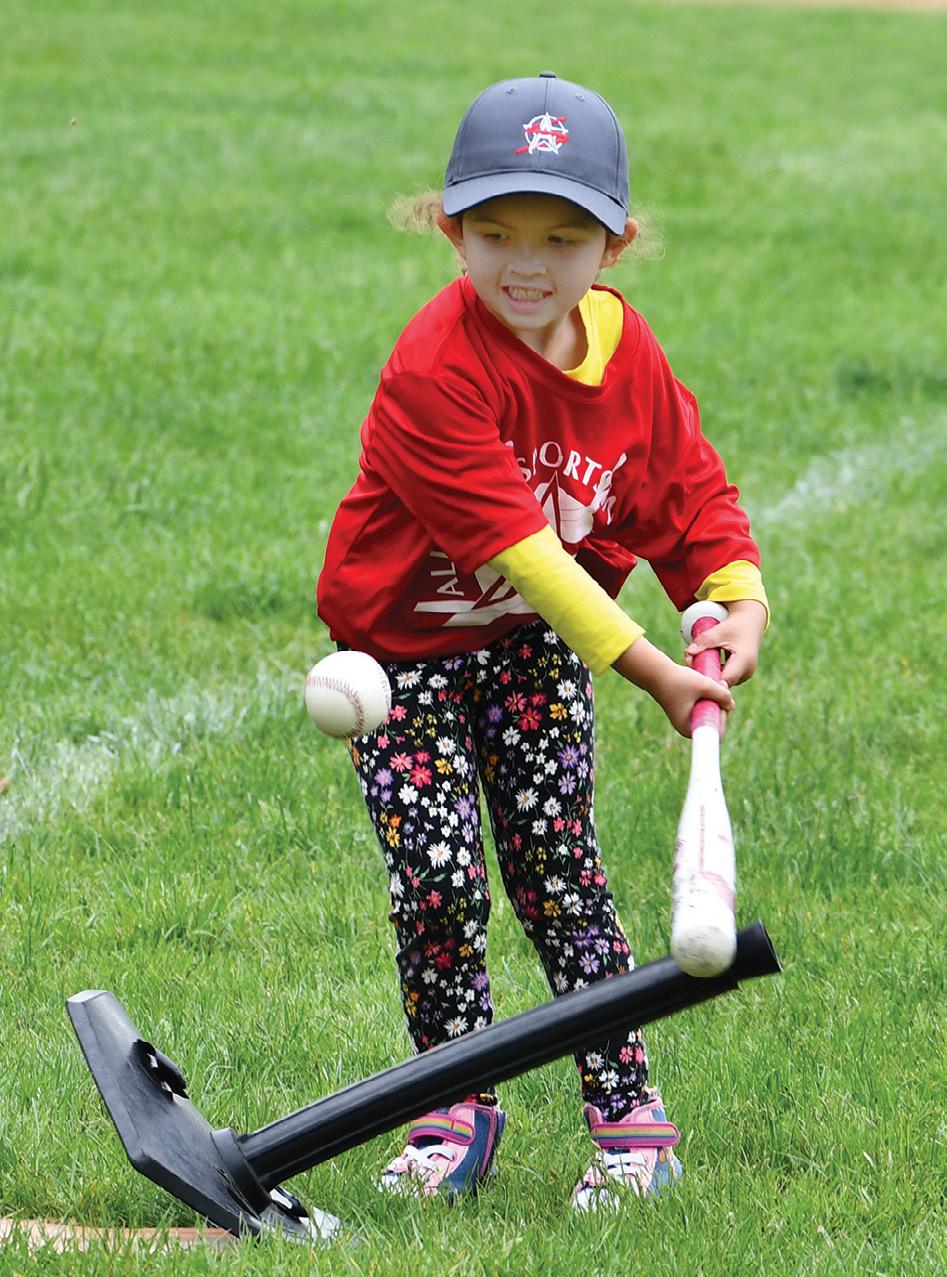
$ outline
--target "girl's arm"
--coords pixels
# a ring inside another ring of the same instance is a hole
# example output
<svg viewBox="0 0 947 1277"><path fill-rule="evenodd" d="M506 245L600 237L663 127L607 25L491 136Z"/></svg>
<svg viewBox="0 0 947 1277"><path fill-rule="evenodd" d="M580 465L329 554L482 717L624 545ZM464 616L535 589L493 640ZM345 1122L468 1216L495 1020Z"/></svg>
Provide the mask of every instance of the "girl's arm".
<svg viewBox="0 0 947 1277"><path fill-rule="evenodd" d="M661 705L675 729L683 735L690 736L690 710L698 699L713 699L726 711L734 708L729 686L707 679L688 667L677 664L643 637L644 632L569 555L550 526L491 557L487 565L503 575L532 608L586 661L593 673L601 673L611 664L622 676L651 695Z"/></svg>
<svg viewBox="0 0 947 1277"><path fill-rule="evenodd" d="M706 699L716 701L726 713L735 707L729 684L703 677L694 670L675 663L666 654L641 637L614 662L614 668L626 679L649 693L659 704L677 731L685 737L691 736L690 723L692 709L697 700Z"/></svg>

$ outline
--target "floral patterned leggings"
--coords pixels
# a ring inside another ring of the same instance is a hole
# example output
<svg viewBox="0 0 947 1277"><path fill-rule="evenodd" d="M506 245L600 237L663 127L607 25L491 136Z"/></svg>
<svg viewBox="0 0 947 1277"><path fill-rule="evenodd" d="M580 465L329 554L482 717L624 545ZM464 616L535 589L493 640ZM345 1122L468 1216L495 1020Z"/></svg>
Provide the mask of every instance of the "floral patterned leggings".
<svg viewBox="0 0 947 1277"><path fill-rule="evenodd" d="M490 904L480 822L478 776L486 800L504 886L519 921L536 948L554 995L630 969L634 964L606 882L593 822L593 706L591 676L585 664L542 621L525 625L488 648L453 657L385 666L394 692L392 713L380 730L351 742L351 754L388 869L402 994L409 1032L419 1052L492 1022L492 1003L486 963L486 929ZM613 1121L641 1101L648 1065L641 1032L633 1029L576 1058L584 1097Z"/></svg>

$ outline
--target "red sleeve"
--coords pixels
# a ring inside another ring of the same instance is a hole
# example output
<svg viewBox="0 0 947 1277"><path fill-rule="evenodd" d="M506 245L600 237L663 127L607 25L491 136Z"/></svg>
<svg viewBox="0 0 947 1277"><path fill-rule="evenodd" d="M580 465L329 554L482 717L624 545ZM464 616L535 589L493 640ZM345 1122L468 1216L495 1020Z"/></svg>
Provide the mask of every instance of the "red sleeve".
<svg viewBox="0 0 947 1277"><path fill-rule="evenodd" d="M622 513L620 526L608 530L621 544L649 562L675 606L680 609L688 605L707 576L736 559L745 559L759 566L759 551L750 534L748 518L739 504L739 490L728 482L721 458L701 432L699 410L693 394L675 378L653 334L650 339L652 361L650 442L642 479L628 511Z"/></svg>
<svg viewBox="0 0 947 1277"><path fill-rule="evenodd" d="M628 576L637 562L635 555L613 540L608 540L598 536L593 532L583 542L576 555L577 562L613 598L617 598Z"/></svg>
<svg viewBox="0 0 947 1277"><path fill-rule="evenodd" d="M503 549L548 525L539 505L523 478L512 449L502 442L495 416L481 395L469 384L457 377L396 373L383 380L369 416L363 442L366 463L376 471L431 538L463 571L473 571Z"/></svg>

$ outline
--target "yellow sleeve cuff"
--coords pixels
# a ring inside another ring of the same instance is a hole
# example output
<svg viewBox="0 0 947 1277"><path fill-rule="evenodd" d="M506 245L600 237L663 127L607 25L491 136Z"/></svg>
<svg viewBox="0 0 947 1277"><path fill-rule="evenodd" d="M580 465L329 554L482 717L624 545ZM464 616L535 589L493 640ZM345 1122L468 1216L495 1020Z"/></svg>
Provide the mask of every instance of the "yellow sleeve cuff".
<svg viewBox="0 0 947 1277"><path fill-rule="evenodd" d="M546 527L502 551L488 561L488 565L503 576L526 601L586 663L594 674L602 674L644 632L566 551L551 527Z"/></svg>
<svg viewBox="0 0 947 1277"><path fill-rule="evenodd" d="M738 560L730 563L707 577L696 592L695 597L698 601L710 601L724 603L749 599L760 602L766 610L766 628L770 625L770 610L760 571L754 564L744 560Z"/></svg>

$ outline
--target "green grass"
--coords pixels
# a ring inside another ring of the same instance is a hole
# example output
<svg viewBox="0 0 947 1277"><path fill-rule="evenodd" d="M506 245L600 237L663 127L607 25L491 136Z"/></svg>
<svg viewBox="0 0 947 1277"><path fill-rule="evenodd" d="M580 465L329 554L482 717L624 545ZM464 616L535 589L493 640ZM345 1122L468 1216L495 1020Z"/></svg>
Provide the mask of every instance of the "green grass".
<svg viewBox="0 0 947 1277"><path fill-rule="evenodd" d="M394 194L437 184L460 112L490 80L549 67L604 91L628 127L635 194L664 232L664 259L620 268L611 277L649 317L743 491L761 542L775 617L758 677L742 691L725 754L728 795L739 838L741 919L765 918L786 974L651 1028L653 1071L683 1132L684 1188L658 1209L575 1221L565 1203L587 1156L570 1061L543 1068L504 1089L511 1121L496 1189L460 1209L388 1204L370 1185L395 1136L351 1151L294 1182L301 1193L355 1225L363 1244L313 1256L276 1244L148 1259L149 1272L429 1274L899 1274L943 1271L943 778L942 621L945 485L945 19L938 15L587 4L557 9L425 2L113 4L7 0L0 86L0 636L0 912L0 1213L98 1223L189 1224L190 1213L129 1168L71 1035L62 999L86 987L109 988L188 1076L194 1098L213 1123L248 1130L407 1055L391 962L383 872L343 749L314 733L301 708L301 674L330 645L311 604L329 519L354 474L358 430L381 364L403 323L453 271L448 247L391 233L384 212ZM667 952L670 853L688 757L653 706L608 677L599 682L601 778L597 814L613 885L640 961ZM490 955L499 1015L514 1014L548 995L506 902L495 903ZM137 1272L143 1261L121 1250L61 1260L0 1249L0 1271ZM627 587L625 603L667 650L678 650L674 614L644 567Z"/></svg>

